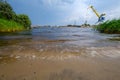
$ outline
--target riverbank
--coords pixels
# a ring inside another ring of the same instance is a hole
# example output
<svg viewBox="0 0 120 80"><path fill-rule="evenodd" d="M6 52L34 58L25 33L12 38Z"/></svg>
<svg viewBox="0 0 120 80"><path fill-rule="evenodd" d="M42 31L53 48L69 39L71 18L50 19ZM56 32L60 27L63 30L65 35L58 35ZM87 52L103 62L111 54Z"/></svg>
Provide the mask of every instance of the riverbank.
<svg viewBox="0 0 120 80"><path fill-rule="evenodd" d="M72 53L72 55L64 53L61 53L64 55L63 57L62 57L57 54L61 54L59 52L58 53L54 53L50 51L47 53L49 53L48 56L45 52L44 54L46 54L45 57L40 58L39 59L40 55L34 56L36 55L32 55L32 52L28 52L31 54L23 54L27 57L23 58L19 57L13 58L11 57L6 60L6 63L8 60L8 63L4 64L0 64L0 80L119 80L120 78L119 74L120 72L119 68L120 64L119 59L120 61L120 59L112 58L109 57L103 58L104 56L100 59L98 58L101 56L91 56L89 57L76 55L76 53ZM65 55L65 57L69 59L64 59L64 57ZM99 54L103 54L101 51L98 51L102 53ZM45 58L48 57L48 60ZM54 55L58 55L58 57L56 56ZM109 50L108 50L109 52L111 51ZM86 55L86 53L83 54ZM39 52L38 54L40 54ZM57 59L59 58L61 59ZM4 59L3 61L5 61ZM107 55L107 52L106 53ZM42 53L41 54L42 56ZM75 55L77 56L74 56Z"/></svg>
<svg viewBox="0 0 120 80"><path fill-rule="evenodd" d="M109 22L109 20L96 26L95 29L96 29L102 33L115 34L120 34L120 19L115 19L111 20Z"/></svg>
<svg viewBox="0 0 120 80"><path fill-rule="evenodd" d="M23 26L19 24L14 21L4 20L6 19L0 19L0 32L13 32L18 31L25 30L24 26Z"/></svg>
<svg viewBox="0 0 120 80"><path fill-rule="evenodd" d="M28 18L30 17L25 14L16 14L11 5L5 0L0 0L0 32L12 32L24 30L32 28L30 27L31 23L31 20Z"/></svg>

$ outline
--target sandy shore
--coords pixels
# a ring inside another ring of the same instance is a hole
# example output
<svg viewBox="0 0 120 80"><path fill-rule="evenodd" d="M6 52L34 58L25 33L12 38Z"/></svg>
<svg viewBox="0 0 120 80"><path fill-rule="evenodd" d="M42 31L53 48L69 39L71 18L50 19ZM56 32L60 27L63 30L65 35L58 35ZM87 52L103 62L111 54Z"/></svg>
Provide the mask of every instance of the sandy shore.
<svg viewBox="0 0 120 80"><path fill-rule="evenodd" d="M120 69L119 71L120 65L120 47L91 47L87 48L77 49L70 50L72 49L64 49L60 51L60 48L58 52L57 47L56 50L51 50L47 49L46 51L42 51L42 50L38 52L33 49L23 51L19 51L19 50L14 51L14 54L13 54L9 56L5 56L0 58L1 62L0 67L0 80L119 80L120 78ZM23 52L25 53L27 54L23 54Z"/></svg>

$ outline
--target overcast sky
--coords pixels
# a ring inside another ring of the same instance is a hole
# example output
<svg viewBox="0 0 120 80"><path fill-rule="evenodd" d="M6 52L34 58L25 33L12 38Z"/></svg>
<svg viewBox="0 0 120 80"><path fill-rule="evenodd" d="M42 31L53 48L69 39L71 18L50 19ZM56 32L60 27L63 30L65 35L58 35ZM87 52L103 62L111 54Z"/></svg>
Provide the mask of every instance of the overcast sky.
<svg viewBox="0 0 120 80"><path fill-rule="evenodd" d="M23 13L28 15L29 16L31 20L33 25L61 25L74 24L76 21L76 24L83 24L87 19L88 23L93 24L96 22L97 22L97 18L95 14L93 13L91 9L88 9L89 6L92 5L94 6L96 10L100 13L106 13L106 20L108 19L119 18L120 16L120 0L8 0L9 2L12 6L14 10L17 14L19 14Z"/></svg>

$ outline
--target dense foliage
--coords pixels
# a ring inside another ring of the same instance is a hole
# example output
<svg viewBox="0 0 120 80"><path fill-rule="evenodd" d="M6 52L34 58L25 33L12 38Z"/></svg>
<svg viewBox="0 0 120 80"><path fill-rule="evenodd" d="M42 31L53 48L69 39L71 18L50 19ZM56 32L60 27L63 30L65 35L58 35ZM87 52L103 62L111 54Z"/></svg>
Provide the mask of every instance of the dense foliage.
<svg viewBox="0 0 120 80"><path fill-rule="evenodd" d="M25 29L29 29L31 24L31 22L28 16L24 14L16 14L13 10L10 4L6 2L8 1L4 0L0 0L0 19L9 20L13 22L13 21L24 26ZM0 27L2 27L1 25ZM9 26L8 25L8 27L9 27Z"/></svg>
<svg viewBox="0 0 120 80"><path fill-rule="evenodd" d="M118 34L120 34L120 19L115 19L111 20L109 22L109 20L96 26L96 29L101 32L104 33Z"/></svg>
<svg viewBox="0 0 120 80"><path fill-rule="evenodd" d="M15 14L15 13L12 8L7 2L2 0L1 2L0 0L0 18L8 19L9 20L14 18Z"/></svg>
<svg viewBox="0 0 120 80"><path fill-rule="evenodd" d="M17 23L14 21L7 20L3 19L0 19L0 32L11 32L23 30L25 29L23 26L18 23ZM2 27L1 28L1 26L2 26ZM8 28L8 26L9 26L9 27Z"/></svg>
<svg viewBox="0 0 120 80"><path fill-rule="evenodd" d="M18 14L20 15L16 15L16 17L15 21L21 24L26 28L29 29L31 24L31 21L30 21L28 16L24 14Z"/></svg>

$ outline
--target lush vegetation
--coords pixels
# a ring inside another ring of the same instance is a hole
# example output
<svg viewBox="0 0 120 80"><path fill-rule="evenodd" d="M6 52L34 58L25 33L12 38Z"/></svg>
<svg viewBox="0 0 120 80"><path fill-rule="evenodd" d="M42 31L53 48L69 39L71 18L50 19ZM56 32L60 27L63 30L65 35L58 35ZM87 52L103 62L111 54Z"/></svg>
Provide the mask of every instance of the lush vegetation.
<svg viewBox="0 0 120 80"><path fill-rule="evenodd" d="M0 32L11 32L23 30L25 29L24 26L20 25L20 24L15 22L15 21L6 20L4 19L0 19ZM1 28L1 26L2 26L2 27ZM8 28L8 26L9 26L9 27Z"/></svg>
<svg viewBox="0 0 120 80"><path fill-rule="evenodd" d="M3 32L17 31L15 30L19 31L18 30L30 29L31 22L28 16L24 14L16 14L13 10L11 6L8 2L5 1L7 0L0 0L0 32L3 31L1 32L5 31Z"/></svg>
<svg viewBox="0 0 120 80"><path fill-rule="evenodd" d="M120 19L115 19L111 20L109 22L109 20L96 26L96 29L101 32L103 33L116 34L120 34Z"/></svg>

